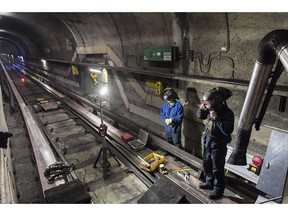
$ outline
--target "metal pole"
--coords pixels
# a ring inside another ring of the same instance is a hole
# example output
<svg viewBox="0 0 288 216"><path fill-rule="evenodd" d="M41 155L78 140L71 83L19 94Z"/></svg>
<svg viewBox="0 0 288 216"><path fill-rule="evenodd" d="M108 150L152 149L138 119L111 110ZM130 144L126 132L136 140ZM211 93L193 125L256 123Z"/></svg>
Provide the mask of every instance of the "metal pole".
<svg viewBox="0 0 288 216"><path fill-rule="evenodd" d="M107 172L108 165L107 154L107 150L106 137L105 139L106 132L102 132L101 134L102 138L102 145L103 161L102 167L103 169L103 178L105 181L108 177ZM100 97L100 106L101 118L101 122L100 129L105 130L105 128L103 122L103 113L102 100Z"/></svg>
<svg viewBox="0 0 288 216"><path fill-rule="evenodd" d="M100 115L101 119L101 125L103 125L103 109L102 104L102 100L100 97L100 109L101 117Z"/></svg>

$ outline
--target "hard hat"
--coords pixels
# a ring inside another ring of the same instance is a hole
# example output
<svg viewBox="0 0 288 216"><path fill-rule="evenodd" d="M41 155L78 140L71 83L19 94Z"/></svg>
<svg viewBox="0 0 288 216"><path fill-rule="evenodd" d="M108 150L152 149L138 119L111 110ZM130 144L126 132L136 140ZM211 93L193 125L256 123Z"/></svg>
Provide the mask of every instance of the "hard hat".
<svg viewBox="0 0 288 216"><path fill-rule="evenodd" d="M205 92L202 99L204 100L202 101L211 101L213 97L213 93L210 91L206 91L208 92Z"/></svg>

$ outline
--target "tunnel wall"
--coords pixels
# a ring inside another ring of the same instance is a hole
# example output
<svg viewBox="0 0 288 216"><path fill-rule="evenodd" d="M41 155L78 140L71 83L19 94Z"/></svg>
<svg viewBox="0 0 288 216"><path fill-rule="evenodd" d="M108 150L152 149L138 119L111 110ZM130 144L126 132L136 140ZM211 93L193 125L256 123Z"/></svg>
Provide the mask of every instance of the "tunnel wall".
<svg viewBox="0 0 288 216"><path fill-rule="evenodd" d="M81 56L97 54L106 54L106 59L114 62L115 66L141 69L145 68L173 74L195 75L209 78L232 79L249 82L257 53L258 44L264 35L273 30L287 27L288 13L166 13L90 13L74 14L57 14L73 34L74 51ZM200 133L196 132L192 137L187 131L201 131L203 123L193 116L204 92L215 86L186 81L165 80L168 86L174 87L180 96L180 101L186 106L185 123L188 127L184 127L182 145L198 142ZM274 95L271 100L263 121L264 129L256 133L252 132L251 140L266 145L271 131L270 127L288 131L288 116L287 111L282 112L278 111L280 100L280 96ZM189 60L184 58L174 63L156 63L143 60L144 47L175 46L179 47L181 55L190 50ZM235 113L237 123L243 104L246 92L232 87L233 97L227 101L229 106ZM187 88L196 88L196 101L187 104ZM279 80L277 85L288 86L288 76L286 70ZM51 54L53 58L58 58L63 47L59 45L59 54L55 55ZM61 56L67 60L72 58L72 53ZM160 108L159 103L154 103L155 112ZM130 85L127 79L122 79L123 85ZM208 64L209 54L213 54L213 60ZM208 65L202 67L203 71L199 70L201 62ZM229 41L227 37L227 23L229 27ZM136 105L142 101L135 101ZM126 92L128 96L133 93ZM198 60L201 55L203 60ZM140 76L139 82L143 81ZM121 99L120 94L117 98Z"/></svg>

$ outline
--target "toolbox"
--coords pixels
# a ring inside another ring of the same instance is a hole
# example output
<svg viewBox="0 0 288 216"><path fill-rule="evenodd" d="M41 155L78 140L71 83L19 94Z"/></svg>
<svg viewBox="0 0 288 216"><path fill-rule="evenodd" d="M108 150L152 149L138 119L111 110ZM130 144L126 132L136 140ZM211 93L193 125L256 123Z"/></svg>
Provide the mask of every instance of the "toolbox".
<svg viewBox="0 0 288 216"><path fill-rule="evenodd" d="M122 134L121 137L122 140L127 143L128 142L134 140L134 138L130 133L126 132Z"/></svg>
<svg viewBox="0 0 288 216"><path fill-rule="evenodd" d="M139 167L141 167L141 168L150 172L152 172L156 169L157 169L160 164L164 162L164 156L154 153L152 153L150 154L143 159L145 161L140 161L139 163Z"/></svg>

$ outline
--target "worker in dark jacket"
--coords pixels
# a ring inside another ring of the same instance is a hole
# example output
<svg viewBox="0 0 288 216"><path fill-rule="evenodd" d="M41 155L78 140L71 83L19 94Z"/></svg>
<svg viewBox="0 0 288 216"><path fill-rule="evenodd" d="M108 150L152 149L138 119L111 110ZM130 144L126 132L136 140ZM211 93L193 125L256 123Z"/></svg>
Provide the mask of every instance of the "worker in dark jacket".
<svg viewBox="0 0 288 216"><path fill-rule="evenodd" d="M224 192L225 186L225 172L224 174L225 159L227 151L227 143L231 142L231 134L234 129L234 114L232 110L228 107L226 101L232 94L230 90L220 87L218 88L214 88L209 91L204 93L203 98L203 103L199 107L197 114L198 118L207 120L206 125L205 131L203 134L204 151L203 160L203 168L205 175L205 182L199 184L199 189L206 189L213 190L207 195L211 199L216 199L222 197Z"/></svg>
<svg viewBox="0 0 288 216"><path fill-rule="evenodd" d="M171 144L175 145L176 147L181 148L181 134L182 122L184 114L184 110L182 105L178 100L179 98L177 94L174 90L173 88L167 88L164 90L163 99L166 101L162 107L160 111L160 115L163 122L164 122L165 128L165 140Z"/></svg>

